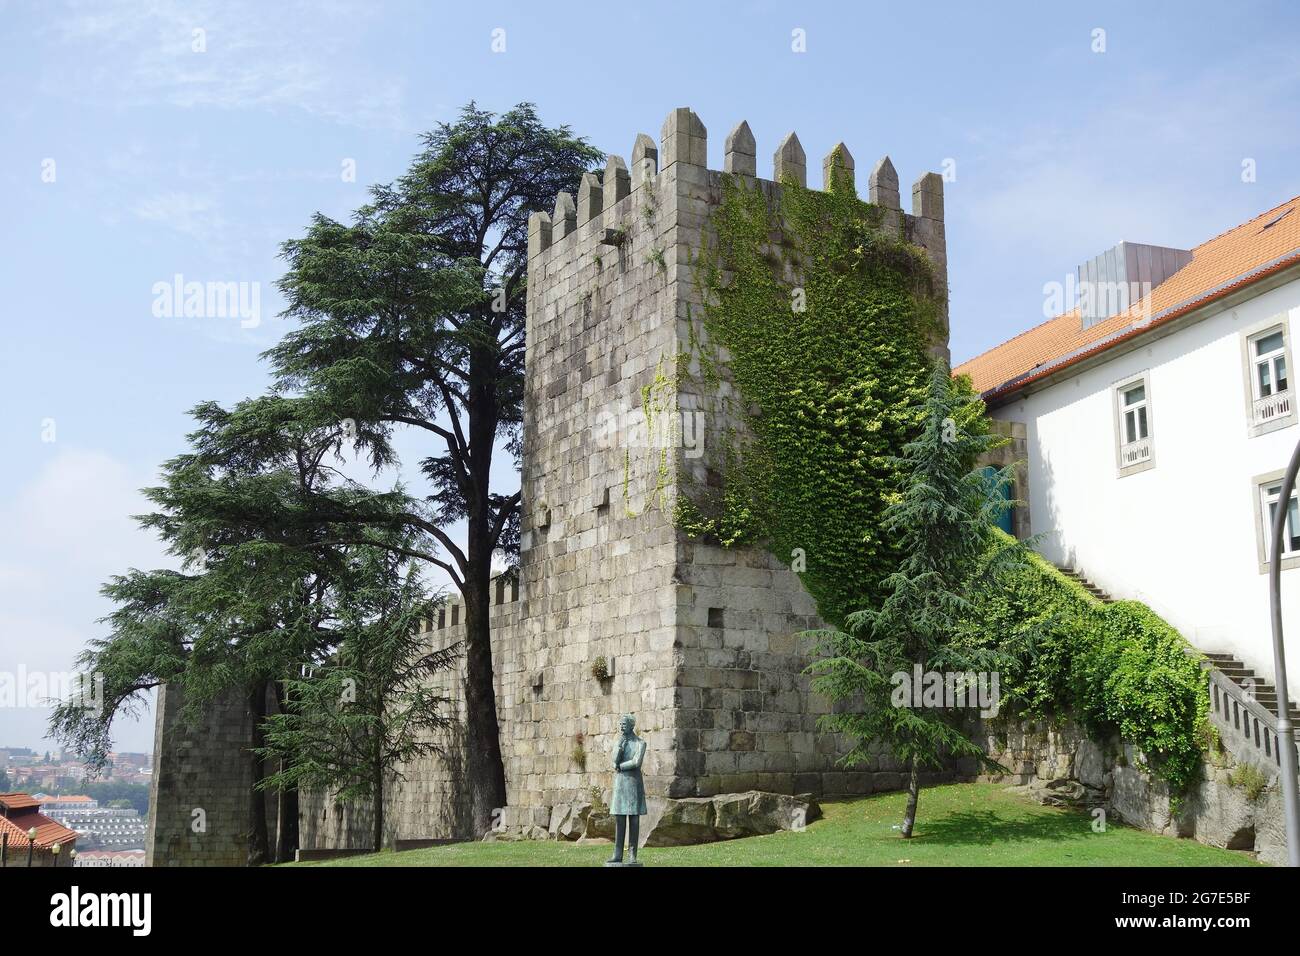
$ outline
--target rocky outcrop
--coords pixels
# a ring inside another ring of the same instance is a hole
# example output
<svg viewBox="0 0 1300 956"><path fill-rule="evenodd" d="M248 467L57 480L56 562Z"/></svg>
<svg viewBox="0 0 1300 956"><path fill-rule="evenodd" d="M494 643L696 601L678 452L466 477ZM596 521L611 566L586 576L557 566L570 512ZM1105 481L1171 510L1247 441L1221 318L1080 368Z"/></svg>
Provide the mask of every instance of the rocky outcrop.
<svg viewBox="0 0 1300 956"><path fill-rule="evenodd" d="M678 799L651 798L648 803L649 814L642 818L639 837L641 846L659 847L690 845L786 831L798 831L821 816L819 804L810 794L794 796L760 791ZM614 821L605 810L583 805L587 812L581 838L585 840L611 840L614 835ZM572 830L561 827L554 830L557 839L577 839ZM551 812L563 819L565 814L557 808Z"/></svg>
<svg viewBox="0 0 1300 956"><path fill-rule="evenodd" d="M581 804L560 804L553 807L551 811L548 832L550 838L562 841L570 841L577 840L583 835L592 812L592 806L589 802Z"/></svg>

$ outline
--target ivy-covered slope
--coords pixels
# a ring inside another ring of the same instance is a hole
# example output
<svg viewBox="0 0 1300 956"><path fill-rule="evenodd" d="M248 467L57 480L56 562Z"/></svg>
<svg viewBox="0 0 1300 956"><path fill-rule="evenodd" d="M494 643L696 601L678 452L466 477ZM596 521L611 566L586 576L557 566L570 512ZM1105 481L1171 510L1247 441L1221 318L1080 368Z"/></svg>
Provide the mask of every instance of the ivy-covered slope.
<svg viewBox="0 0 1300 956"><path fill-rule="evenodd" d="M980 643L998 643L1027 632L1035 632L1036 653L1021 660L1012 673L1002 673L1003 713L1028 718L1059 715L1073 717L1100 739L1116 734L1141 749L1154 772L1168 781L1175 795L1185 790L1196 778L1208 726L1208 677L1197 655L1175 629L1143 604L1129 600L1104 604L1043 559L1034 555L1026 569L1004 575L976 601L965 638Z"/></svg>

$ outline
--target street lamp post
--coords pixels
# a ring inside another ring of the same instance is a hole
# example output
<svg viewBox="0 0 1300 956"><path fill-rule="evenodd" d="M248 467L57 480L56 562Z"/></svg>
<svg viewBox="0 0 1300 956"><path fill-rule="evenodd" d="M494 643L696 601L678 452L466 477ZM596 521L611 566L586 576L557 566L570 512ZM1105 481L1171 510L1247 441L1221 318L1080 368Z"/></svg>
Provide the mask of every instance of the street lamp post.
<svg viewBox="0 0 1300 956"><path fill-rule="evenodd" d="M1276 513L1273 517L1269 572L1270 602L1278 712L1277 729L1287 840L1288 866L1300 867L1300 796L1297 779L1297 756L1289 705L1280 594L1280 575L1283 538L1288 520L1290 497L1300 470L1300 443L1298 443L1284 476Z"/></svg>
<svg viewBox="0 0 1300 956"><path fill-rule="evenodd" d="M52 845L51 850L53 857L53 863L55 868L57 868L59 863L59 856L62 845L56 842Z"/></svg>
<svg viewBox="0 0 1300 956"><path fill-rule="evenodd" d="M37 835L37 829L33 827L28 830L29 844L27 866L31 867L33 863L33 856L35 840Z"/></svg>

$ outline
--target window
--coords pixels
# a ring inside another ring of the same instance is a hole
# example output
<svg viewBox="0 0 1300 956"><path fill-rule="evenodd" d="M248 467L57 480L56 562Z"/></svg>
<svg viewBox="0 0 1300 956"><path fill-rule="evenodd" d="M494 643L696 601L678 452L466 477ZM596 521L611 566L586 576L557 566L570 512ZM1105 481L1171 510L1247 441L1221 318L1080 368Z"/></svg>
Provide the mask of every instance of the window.
<svg viewBox="0 0 1300 956"><path fill-rule="evenodd" d="M1255 497L1257 553L1260 574L1267 572L1271 555L1272 525L1281 506L1280 495L1284 472L1280 470L1264 475L1256 476L1252 481ZM1294 489L1286 506L1286 523L1283 533L1281 566L1283 570L1294 567L1300 567L1300 497Z"/></svg>
<svg viewBox="0 0 1300 956"><path fill-rule="evenodd" d="M1139 384L1122 392L1124 443L1130 445L1148 437L1148 421L1145 385Z"/></svg>
<svg viewBox="0 0 1300 956"><path fill-rule="evenodd" d="M1263 506L1263 526L1265 541L1265 556L1270 555L1274 521L1276 522L1282 483L1278 481L1261 485ZM1300 500L1293 489L1287 508L1287 524L1283 534L1282 547L1282 554L1284 558L1300 552Z"/></svg>
<svg viewBox="0 0 1300 956"><path fill-rule="evenodd" d="M1290 387L1291 360L1289 334L1285 316L1272 318L1265 324L1243 334L1243 365L1246 382L1246 398L1249 435L1253 437L1296 423L1294 394Z"/></svg>
<svg viewBox="0 0 1300 956"><path fill-rule="evenodd" d="M1120 477L1147 469L1153 465L1152 421L1148 374L1144 374L1141 378L1124 382L1115 388L1115 402L1117 418L1117 452Z"/></svg>
<svg viewBox="0 0 1300 956"><path fill-rule="evenodd" d="M1288 390L1284 341L1281 329L1254 340L1254 360L1256 372L1256 398L1266 398Z"/></svg>

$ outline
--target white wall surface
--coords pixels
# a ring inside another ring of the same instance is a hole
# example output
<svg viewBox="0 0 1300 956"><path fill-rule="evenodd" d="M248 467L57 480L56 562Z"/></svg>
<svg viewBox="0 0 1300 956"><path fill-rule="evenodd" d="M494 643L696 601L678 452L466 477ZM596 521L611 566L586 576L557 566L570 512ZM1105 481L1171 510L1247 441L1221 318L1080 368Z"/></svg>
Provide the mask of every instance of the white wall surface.
<svg viewBox="0 0 1300 956"><path fill-rule="evenodd" d="M1300 329L1300 281L1292 281L1174 332L993 411L996 418L1026 423L1032 532L1042 536L1038 549L1051 561L1073 567L1115 597L1144 601L1204 652L1232 652L1270 681L1274 680L1266 574L1260 571L1256 526L1257 497L1251 478L1285 468L1300 433L1295 424L1258 437L1249 437L1241 349L1242 334L1279 315L1294 330ZM1118 477L1113 386L1148 370L1154 468ZM1300 567L1281 571L1289 682L1293 701L1300 686ZM1290 388L1297 390L1296 369L1292 366Z"/></svg>

